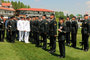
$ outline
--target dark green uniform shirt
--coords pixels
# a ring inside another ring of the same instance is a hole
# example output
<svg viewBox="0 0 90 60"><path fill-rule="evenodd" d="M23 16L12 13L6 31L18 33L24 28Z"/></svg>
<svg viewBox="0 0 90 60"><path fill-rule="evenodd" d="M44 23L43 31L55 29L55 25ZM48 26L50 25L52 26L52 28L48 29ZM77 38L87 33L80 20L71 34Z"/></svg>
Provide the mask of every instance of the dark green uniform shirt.
<svg viewBox="0 0 90 60"><path fill-rule="evenodd" d="M12 31L16 31L17 27L17 22L14 20L9 20L8 25L7 23L8 29L8 30Z"/></svg>
<svg viewBox="0 0 90 60"><path fill-rule="evenodd" d="M58 37L59 41L65 41L65 38L66 34L65 36L66 32L66 25L64 23L62 24L59 23L59 29L63 31L59 32L59 33Z"/></svg>
<svg viewBox="0 0 90 60"><path fill-rule="evenodd" d="M39 20L35 20L33 23L33 26L34 30L32 31L36 32L39 32L40 24Z"/></svg>
<svg viewBox="0 0 90 60"><path fill-rule="evenodd" d="M82 32L81 30L82 34L89 34L90 27L89 26L89 20L84 20L82 24Z"/></svg>
<svg viewBox="0 0 90 60"><path fill-rule="evenodd" d="M46 20L42 20L40 23L40 31L41 33L45 33L48 34L49 30L49 22Z"/></svg>
<svg viewBox="0 0 90 60"><path fill-rule="evenodd" d="M72 21L71 26L71 32L76 34L78 29L78 25L77 21Z"/></svg>
<svg viewBox="0 0 90 60"><path fill-rule="evenodd" d="M55 19L54 19L50 21L49 26L49 32L50 30L49 34L52 36L57 35L57 23Z"/></svg>
<svg viewBox="0 0 90 60"><path fill-rule="evenodd" d="M3 20L1 18L0 21L0 30L4 30L5 28L5 24Z"/></svg>
<svg viewBox="0 0 90 60"><path fill-rule="evenodd" d="M30 24L31 32L33 30L32 27L33 27L32 24L33 24L32 20L30 20Z"/></svg>
<svg viewBox="0 0 90 60"><path fill-rule="evenodd" d="M70 21L66 21L65 25L66 23L66 31L69 32L71 31L71 22Z"/></svg>
<svg viewBox="0 0 90 60"><path fill-rule="evenodd" d="M88 25L89 30L88 31L90 35L90 20L89 18L88 23L89 27Z"/></svg>

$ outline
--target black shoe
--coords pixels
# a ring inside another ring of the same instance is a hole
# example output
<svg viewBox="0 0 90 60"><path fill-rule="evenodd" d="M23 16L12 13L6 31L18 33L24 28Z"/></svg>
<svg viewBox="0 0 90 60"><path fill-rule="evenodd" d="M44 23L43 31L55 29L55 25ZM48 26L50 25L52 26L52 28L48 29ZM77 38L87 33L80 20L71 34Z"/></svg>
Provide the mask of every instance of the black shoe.
<svg viewBox="0 0 90 60"><path fill-rule="evenodd" d="M15 41L11 41L11 43L15 43Z"/></svg>
<svg viewBox="0 0 90 60"><path fill-rule="evenodd" d="M60 58L64 58L66 57L60 56L57 57Z"/></svg>
<svg viewBox="0 0 90 60"><path fill-rule="evenodd" d="M69 46L69 43L66 43L66 46Z"/></svg>
<svg viewBox="0 0 90 60"><path fill-rule="evenodd" d="M49 51L49 53L52 53L52 51Z"/></svg>
<svg viewBox="0 0 90 60"><path fill-rule="evenodd" d="M54 51L49 51L49 53L53 54L54 53L56 52Z"/></svg>
<svg viewBox="0 0 90 60"><path fill-rule="evenodd" d="M66 58L63 56L57 56L60 58Z"/></svg>
<svg viewBox="0 0 90 60"><path fill-rule="evenodd" d="M75 48L77 47L72 47Z"/></svg>
<svg viewBox="0 0 90 60"><path fill-rule="evenodd" d="M61 58L66 58L63 56L61 56Z"/></svg>
<svg viewBox="0 0 90 60"><path fill-rule="evenodd" d="M61 56L58 56L58 58L61 58Z"/></svg>
<svg viewBox="0 0 90 60"><path fill-rule="evenodd" d="M51 51L54 53L57 51L53 50Z"/></svg>
<svg viewBox="0 0 90 60"><path fill-rule="evenodd" d="M71 46L74 48L76 48L76 46Z"/></svg>
<svg viewBox="0 0 90 60"><path fill-rule="evenodd" d="M4 42L5 41L0 41L0 42Z"/></svg>
<svg viewBox="0 0 90 60"><path fill-rule="evenodd" d="M38 45L36 45L36 47L41 47Z"/></svg>
<svg viewBox="0 0 90 60"><path fill-rule="evenodd" d="M45 46L44 48L43 46L42 49L46 50Z"/></svg>
<svg viewBox="0 0 90 60"><path fill-rule="evenodd" d="M89 50L87 49L83 50L86 52Z"/></svg>

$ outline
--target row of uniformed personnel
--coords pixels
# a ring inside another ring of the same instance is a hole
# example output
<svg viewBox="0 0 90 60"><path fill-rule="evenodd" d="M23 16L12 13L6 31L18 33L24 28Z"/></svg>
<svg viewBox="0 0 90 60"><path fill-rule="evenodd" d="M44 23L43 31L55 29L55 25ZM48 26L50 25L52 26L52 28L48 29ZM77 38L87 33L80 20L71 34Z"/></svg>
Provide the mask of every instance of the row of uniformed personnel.
<svg viewBox="0 0 90 60"><path fill-rule="evenodd" d="M63 18L61 18L60 17L59 22L57 25L57 22L56 22L54 14L51 15L49 20L46 19L46 15L44 15L42 16L42 20L39 20L39 17L31 17L33 18L29 17L25 18L30 22L30 33L29 31L30 35L30 40L31 42L33 37L34 41L34 42L38 48L40 45L40 39L39 39L41 35L43 41L43 45L42 48L45 49L47 48L47 39L49 36L50 40L50 51L48 52L53 53L56 51L56 43L57 31L57 27L58 29L58 39L60 51L60 55L61 53L60 57L64 58L65 56L65 39L66 41L66 45L70 45L70 34L71 32L71 37L72 47L76 48L76 39L78 28L78 24L76 20L76 19L75 15L73 18L72 16L72 20L71 22L68 16L66 20L65 23ZM16 32L18 36L17 25L17 20L21 20L14 17L9 18L11 19L5 21L5 24L3 20L3 16L1 16L0 23L0 41L2 41L3 43L4 39L4 32L6 27L7 34L7 38L9 42L15 42L16 34ZM88 15L85 15L84 18L85 19L82 24L82 45L84 45L84 50L87 51L88 51L89 47L88 46L88 39L90 32L90 20L88 20ZM23 19L23 18L24 17L20 18ZM58 24L58 27L57 26Z"/></svg>
<svg viewBox="0 0 90 60"><path fill-rule="evenodd" d="M32 24L33 28L32 26L31 31L35 31L33 33L34 36L35 34L34 39L35 41L36 39L36 46L39 46L39 35L41 35L43 39L43 49L46 49L47 45L47 38L49 35L50 39L50 51L48 52L53 53L57 50L55 50L56 48L56 43L57 29L57 23L55 19L55 16L53 15L50 16L50 20L48 20L50 21L46 20L46 16L44 16L46 15L42 16L42 21L39 21L39 19L37 16L35 22L34 20L30 20L32 21ZM76 20L76 19L75 15L73 18L72 16L72 20L71 22L68 16L66 20L65 23L63 18L58 19L60 20L58 24L58 32L59 32L58 36L58 40L60 49L61 57L65 57L65 39L66 41L66 45L69 45L70 47L70 41L72 45L71 46L75 48L76 48L76 44L77 40L76 41L77 37L76 39L78 30L78 24ZM81 43L84 47L84 51L88 51L88 47L89 49L88 44L88 39L90 32L90 20L88 19L88 15L84 15L84 19L82 24L82 30L85 29L85 31L83 31L82 32L82 43ZM86 36L84 39L83 35L83 34L85 32L87 32L86 35L84 35L85 36ZM83 27L84 26L86 25L83 25L85 22L86 20L87 22L86 21L87 26L85 27ZM70 38L70 32L71 34L71 41ZM34 19L36 18L34 17L33 17Z"/></svg>
<svg viewBox="0 0 90 60"><path fill-rule="evenodd" d="M55 51L56 46L56 42L57 28L57 23L55 19L53 13L50 18L50 20L49 22L46 18L46 15L44 15L43 14L42 19L40 22L38 17L34 17L33 17L31 21L30 19L31 25L31 34L30 32L31 36L33 33L33 37L36 43L36 46L39 46L40 45L39 36L41 36L43 40L43 47L41 48L46 49L47 45L47 38L49 35L50 39L50 43L51 49L49 50ZM36 20L34 19L36 18ZM54 44L54 45L53 46L53 44Z"/></svg>
<svg viewBox="0 0 90 60"><path fill-rule="evenodd" d="M66 26L66 32L67 30L66 37L66 45L70 45L70 41L71 43L72 41L72 47L76 48L76 41L77 43L76 38L77 40L76 36L77 38L78 25L77 21L75 21L76 19L76 17L73 17L71 22L68 16L67 18L67 21L65 22ZM88 51L89 47L88 41L90 33L90 20L87 14L85 15L84 16L84 20L82 22L82 27L81 31L82 35L82 42L79 43L81 44L83 49L85 50L83 51ZM70 32L71 33L71 42L70 40Z"/></svg>

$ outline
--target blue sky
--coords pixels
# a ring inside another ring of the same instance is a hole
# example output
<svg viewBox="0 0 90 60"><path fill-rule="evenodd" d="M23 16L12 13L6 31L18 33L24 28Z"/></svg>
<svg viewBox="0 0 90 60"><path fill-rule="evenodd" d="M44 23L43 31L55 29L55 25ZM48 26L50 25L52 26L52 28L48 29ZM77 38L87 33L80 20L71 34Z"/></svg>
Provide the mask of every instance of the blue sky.
<svg viewBox="0 0 90 60"><path fill-rule="evenodd" d="M31 8L43 8L52 10L57 11L63 11L66 15L67 13L70 14L75 14L73 15L80 14L84 14L88 12L89 14L90 12L90 0L13 0L14 1L19 1L23 2L23 3L31 6ZM11 0L9 0L11 1L13 1Z"/></svg>

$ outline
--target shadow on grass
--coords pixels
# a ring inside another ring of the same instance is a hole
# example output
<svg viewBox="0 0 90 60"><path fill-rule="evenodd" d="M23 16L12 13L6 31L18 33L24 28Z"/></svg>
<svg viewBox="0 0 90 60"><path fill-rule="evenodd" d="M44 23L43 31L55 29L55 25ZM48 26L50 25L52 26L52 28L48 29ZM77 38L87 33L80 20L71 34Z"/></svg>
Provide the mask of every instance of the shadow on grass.
<svg viewBox="0 0 90 60"><path fill-rule="evenodd" d="M60 54L52 53L50 53L54 56L58 56L56 57L60 56Z"/></svg>
<svg viewBox="0 0 90 60"><path fill-rule="evenodd" d="M83 46L82 48L78 47L67 46L67 47L71 47L78 50L83 50Z"/></svg>
<svg viewBox="0 0 90 60"><path fill-rule="evenodd" d="M49 53L52 54L54 56L56 56L58 58L68 60L81 60L79 58L71 57L66 55L66 57L64 58L60 58L60 56L59 58L60 54L54 53ZM50 51L48 49L44 51ZM78 48L77 47L77 49L78 49Z"/></svg>
<svg viewBox="0 0 90 60"><path fill-rule="evenodd" d="M83 48L82 48L77 47L74 49L83 50Z"/></svg>
<svg viewBox="0 0 90 60"><path fill-rule="evenodd" d="M57 57L61 55L54 53L49 53L53 55L53 56L57 56ZM48 52L51 50L48 49L42 49Z"/></svg>

